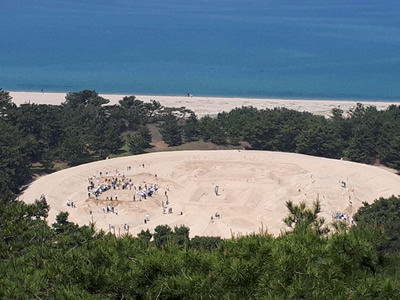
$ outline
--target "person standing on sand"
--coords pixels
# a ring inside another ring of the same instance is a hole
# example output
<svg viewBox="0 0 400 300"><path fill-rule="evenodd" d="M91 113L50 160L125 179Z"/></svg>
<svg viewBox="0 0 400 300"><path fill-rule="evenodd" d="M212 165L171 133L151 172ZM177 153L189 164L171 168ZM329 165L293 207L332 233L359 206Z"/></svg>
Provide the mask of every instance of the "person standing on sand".
<svg viewBox="0 0 400 300"><path fill-rule="evenodd" d="M167 206L169 204L169 200L168 195L166 190L165 193L165 202Z"/></svg>

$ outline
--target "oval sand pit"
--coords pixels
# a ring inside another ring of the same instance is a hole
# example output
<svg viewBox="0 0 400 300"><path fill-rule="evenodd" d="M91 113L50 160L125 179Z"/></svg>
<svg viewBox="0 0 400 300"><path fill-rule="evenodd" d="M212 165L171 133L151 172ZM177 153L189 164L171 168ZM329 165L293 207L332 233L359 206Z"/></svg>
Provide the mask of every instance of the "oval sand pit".
<svg viewBox="0 0 400 300"><path fill-rule="evenodd" d="M119 234L126 233L125 224L129 225L129 233L135 235L143 229L153 231L157 225L166 224L174 226L183 224L190 227L190 236L200 235L230 237L232 233L236 235L258 232L263 224L270 233L278 234L287 228L282 220L287 214L285 203L289 199L295 202L305 201L310 204L317 199L321 200L322 210L321 215L331 222L336 212L350 219L365 200L370 203L377 198L400 194L400 177L383 169L376 167L350 162L289 153L258 151L194 151L154 153L99 161L63 170L40 178L32 183L19 198L30 204L44 194L50 207L48 221L50 226L54 221L57 214L62 211L69 211L69 220L82 225L95 221L96 227ZM67 205L67 199L74 203L75 208Z"/></svg>

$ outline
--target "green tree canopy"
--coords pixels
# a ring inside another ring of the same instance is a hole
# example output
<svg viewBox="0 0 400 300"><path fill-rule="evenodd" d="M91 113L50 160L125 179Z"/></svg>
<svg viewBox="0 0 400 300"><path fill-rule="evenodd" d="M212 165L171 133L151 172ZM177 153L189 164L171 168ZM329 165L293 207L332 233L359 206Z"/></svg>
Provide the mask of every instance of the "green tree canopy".
<svg viewBox="0 0 400 300"><path fill-rule="evenodd" d="M72 92L67 94L65 98L65 102L62 104L65 106L70 107L74 109L91 106L96 106L98 107L105 104L109 103L109 100L99 96L97 92L93 90L83 90L79 92Z"/></svg>
<svg viewBox="0 0 400 300"><path fill-rule="evenodd" d="M170 146L178 146L182 144L183 142L182 135L182 131L181 127L178 123L176 117L171 114L170 114L165 117L165 120L161 127L162 140Z"/></svg>
<svg viewBox="0 0 400 300"><path fill-rule="evenodd" d="M387 238L387 241L379 249L383 251L396 252L400 252L400 198L393 196L389 198L381 198L377 200L372 204L364 203L364 206L360 208L354 216L354 218L358 226L363 227L376 227L382 230Z"/></svg>

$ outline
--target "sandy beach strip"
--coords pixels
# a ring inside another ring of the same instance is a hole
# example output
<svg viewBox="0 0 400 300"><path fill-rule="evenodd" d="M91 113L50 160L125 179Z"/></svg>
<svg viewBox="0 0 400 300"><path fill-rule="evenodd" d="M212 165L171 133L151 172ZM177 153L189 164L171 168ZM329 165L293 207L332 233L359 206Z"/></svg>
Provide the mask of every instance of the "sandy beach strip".
<svg viewBox="0 0 400 300"><path fill-rule="evenodd" d="M162 106L169 107L185 107L195 112L197 116L211 115L215 115L222 112L227 112L235 108L246 106L252 106L261 109L270 109L278 107L282 107L303 112L304 111L319 115L328 115L332 109L338 107L346 112L350 109L356 106L357 103L361 103L367 106L374 106L379 110L385 109L391 105L399 105L400 102L391 102L347 100L317 100L295 99L275 99L249 98L239 97L235 98L225 97L204 97L196 96L188 97L184 95L178 96L146 95L135 95L137 99L147 102L151 100L159 101ZM58 105L65 101L66 93L38 92L25 92L11 91L10 94L15 104L20 105L24 103L49 104ZM100 96L110 100L110 105L115 104L125 96L130 95L114 94L100 94Z"/></svg>

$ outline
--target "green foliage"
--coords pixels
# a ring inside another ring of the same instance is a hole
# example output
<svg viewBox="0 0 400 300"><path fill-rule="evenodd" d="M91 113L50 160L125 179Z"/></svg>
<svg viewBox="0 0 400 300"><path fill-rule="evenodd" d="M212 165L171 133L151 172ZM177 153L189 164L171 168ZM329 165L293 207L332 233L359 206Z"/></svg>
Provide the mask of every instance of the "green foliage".
<svg viewBox="0 0 400 300"><path fill-rule="evenodd" d="M43 267L43 257L49 254L50 246L54 236L53 232L39 216L47 215L47 209L42 207L38 203L30 205L20 202L14 201L6 204L0 203L0 217L2 221L0 229L0 298L7 298L17 297L26 299L33 289L36 290L46 281L42 281L45 270Z"/></svg>
<svg viewBox="0 0 400 300"><path fill-rule="evenodd" d="M0 87L0 122L8 120L9 116L10 109L11 109L15 108L15 104L14 104L11 102L12 98L9 94L10 93L3 90Z"/></svg>
<svg viewBox="0 0 400 300"><path fill-rule="evenodd" d="M30 178L31 152L31 147L34 142L33 137L24 137L21 131L16 126L12 126L7 122L0 120L1 129L0 134L0 201L8 201L13 199L15 194L19 193L19 188Z"/></svg>
<svg viewBox="0 0 400 300"><path fill-rule="evenodd" d="M218 118L221 124L225 127L227 136L231 144L235 145L244 139L245 134L247 126L254 126L254 119L258 112L256 108L250 107L243 107L234 109L228 113L223 113L218 115Z"/></svg>
<svg viewBox="0 0 400 300"><path fill-rule="evenodd" d="M62 149L61 151L63 159L68 162L72 166L81 164L86 163L92 160L91 157L90 152L85 141L83 136L78 128L70 128L66 133L66 135L62 145Z"/></svg>
<svg viewBox="0 0 400 300"><path fill-rule="evenodd" d="M142 138L145 144L145 147L148 148L152 145L149 144L152 142L152 135L148 127L144 126L140 126L138 132L139 134Z"/></svg>
<svg viewBox="0 0 400 300"><path fill-rule="evenodd" d="M11 104L12 97L9 94L9 92L5 91L1 88L0 89L0 106L3 107L10 106Z"/></svg>
<svg viewBox="0 0 400 300"><path fill-rule="evenodd" d="M299 231L304 231L311 230L317 234L322 235L328 233L329 231L328 227L324 225L326 221L322 218L318 217L318 215L321 211L321 205L318 200L314 202L311 209L307 208L305 202L302 202L298 205L294 205L292 201L290 200L286 202L286 206L289 212L288 216L284 219L284 223L291 228L294 232Z"/></svg>
<svg viewBox="0 0 400 300"><path fill-rule="evenodd" d="M56 223L52 224L52 226L56 231L58 233L71 233L75 232L78 228L78 226L77 225L73 223L68 221L69 212L60 212L56 217Z"/></svg>
<svg viewBox="0 0 400 300"><path fill-rule="evenodd" d="M168 225L158 225L154 230L154 232L153 236L156 247L160 249L161 248L167 245L168 241L170 240L173 233L171 229Z"/></svg>
<svg viewBox="0 0 400 300"><path fill-rule="evenodd" d="M341 142L338 136L338 133L332 125L323 119L319 124L312 124L306 129L301 132L297 138L297 152L302 153L318 156L326 157L331 158L338 158L342 156L342 149Z"/></svg>
<svg viewBox="0 0 400 300"><path fill-rule="evenodd" d="M222 122L218 118L214 119L208 116L204 116L200 121L200 130L202 137L205 141L209 141L214 143L217 144L226 144L227 142L227 136L225 132L225 127L224 127ZM221 115L218 116L221 118Z"/></svg>
<svg viewBox="0 0 400 300"><path fill-rule="evenodd" d="M85 90L77 93L69 93L66 97L66 101L62 106L62 110L63 116L62 121L62 125L64 132L64 138L61 147L61 158L66 161L71 165L81 164L92 160L105 159L109 154L118 152L123 143L121 136L123 128L117 114L113 113L113 107L109 108L103 105L108 103L109 101L101 97L94 91Z"/></svg>
<svg viewBox="0 0 400 300"><path fill-rule="evenodd" d="M378 142L378 155L382 163L390 167L400 170L400 132L400 107L392 105L387 110L383 112L382 118L383 122L382 128Z"/></svg>
<svg viewBox="0 0 400 300"><path fill-rule="evenodd" d="M174 231L173 238L175 244L178 245L179 248L182 248L189 245L190 241L189 234L190 230L188 227L181 225L179 227L177 226L174 227Z"/></svg>
<svg viewBox="0 0 400 300"><path fill-rule="evenodd" d="M150 131L146 126L143 126L139 127L138 132L133 135L129 136L127 140L129 150L133 155L144 153L144 150L151 147L152 136Z"/></svg>
<svg viewBox="0 0 400 300"><path fill-rule="evenodd" d="M182 135L182 131L181 127L178 123L177 119L171 114L170 114L165 117L165 120L161 127L162 140L170 146L178 146L182 144L183 142Z"/></svg>
<svg viewBox="0 0 400 300"><path fill-rule="evenodd" d="M167 225L158 225L154 231L153 237L155 245L158 249L166 248L172 245L176 245L180 248L182 248L189 245L189 228L182 225L178 227L179 226L174 226L174 231ZM144 231L143 233L142 235L143 237Z"/></svg>
<svg viewBox="0 0 400 300"><path fill-rule="evenodd" d="M244 135L244 139L255 149L294 152L296 151L296 139L299 135L307 123L307 119L311 119L315 117L310 114L284 109L275 109L273 110L265 110L258 112L256 111L249 115L250 119L243 125Z"/></svg>
<svg viewBox="0 0 400 300"><path fill-rule="evenodd" d="M382 133L382 125L381 114L379 114L375 107L369 107L365 108L362 104L358 104L356 108L350 111L351 118L350 121L352 133L348 143L348 147L344 150L344 155L348 158L353 161L365 163L373 163L377 157L377 153L379 137Z"/></svg>
<svg viewBox="0 0 400 300"><path fill-rule="evenodd" d="M219 237L214 237L198 236L194 236L190 241L190 247L193 249L204 251L208 250L209 251L217 249L220 244L221 244L223 240Z"/></svg>
<svg viewBox="0 0 400 300"><path fill-rule="evenodd" d="M149 242L151 239L153 235L150 232L148 228L146 231L143 230L137 235L139 239L145 240L145 241Z"/></svg>
<svg viewBox="0 0 400 300"><path fill-rule="evenodd" d="M106 104L110 101L108 100L103 98L98 95L98 93L93 90L83 90L79 92L76 92L68 93L65 98L64 106L70 107L74 109L88 107L92 106L94 107L98 107L102 105Z"/></svg>
<svg viewBox="0 0 400 300"><path fill-rule="evenodd" d="M388 131L385 131L385 137L387 138L388 142L383 144L386 146L380 148L379 151L379 155L381 159L381 162L391 168L395 169L400 170L400 132L398 132L394 133L389 136Z"/></svg>
<svg viewBox="0 0 400 300"><path fill-rule="evenodd" d="M393 196L387 199L383 198L377 200L372 204L364 203L364 206L360 208L354 216L355 221L359 227L371 227L381 229L387 239L380 247L379 250L387 252L400 252L400 198Z"/></svg>
<svg viewBox="0 0 400 300"><path fill-rule="evenodd" d="M50 298L119 299L123 298L156 299L182 298L191 299L249 299L256 298L279 299L368 299L376 298L395 299L400 292L400 282L393 267L398 265L397 258L386 257L382 258L375 248L382 243L381 231L359 225L330 235L322 235L314 226L319 209L317 204L310 208L292 205L288 216L296 215L295 230L276 237L269 235L254 235L229 240L207 237L195 237L189 242L189 228L182 226L178 227L158 226L154 234L154 242L150 242L152 235L149 231L143 231L136 238L125 235L118 238L111 234L96 233L93 227L79 227L68 221L68 213L59 214L52 230L42 218L47 215L48 207L43 199L31 205L18 202L0 203L0 294L0 298Z"/></svg>
<svg viewBox="0 0 400 300"><path fill-rule="evenodd" d="M199 140L200 134L199 124L199 120L198 119L194 113L191 113L189 117L186 119L185 124L183 127L183 131L185 142L190 142Z"/></svg>
<svg viewBox="0 0 400 300"><path fill-rule="evenodd" d="M121 101L120 99L119 104L123 110L128 110L136 106L142 106L143 104L143 102L139 100L137 100L135 96L125 96Z"/></svg>
<svg viewBox="0 0 400 300"><path fill-rule="evenodd" d="M153 117L154 118L161 112L163 108L160 103L154 100L147 103L139 100L134 96L128 96L119 101L120 106L113 108L113 113L118 119L123 121L125 127L129 130L137 130L139 126L145 126L149 122L153 121Z"/></svg>
<svg viewBox="0 0 400 300"><path fill-rule="evenodd" d="M146 147L146 142L143 137L139 134L135 134L133 135L128 137L127 141L129 149L130 152L135 155L143 153Z"/></svg>

